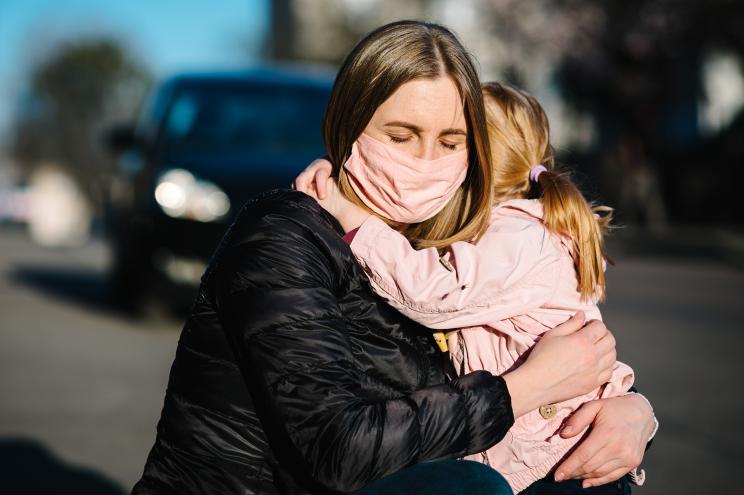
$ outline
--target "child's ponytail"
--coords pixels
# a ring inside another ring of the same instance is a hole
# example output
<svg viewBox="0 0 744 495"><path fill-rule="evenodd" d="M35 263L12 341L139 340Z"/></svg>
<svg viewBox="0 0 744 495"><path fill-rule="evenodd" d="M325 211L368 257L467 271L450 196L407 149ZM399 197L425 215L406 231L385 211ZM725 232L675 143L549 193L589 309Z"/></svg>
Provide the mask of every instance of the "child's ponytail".
<svg viewBox="0 0 744 495"><path fill-rule="evenodd" d="M578 289L584 299L603 299L605 290L603 234L608 230L613 210L607 207L596 207L588 203L568 175L556 170L553 150L550 144L550 134L547 116L535 98L523 91L505 84L495 83L485 83L482 87L486 106L494 172L494 198L497 203L516 198L540 198L543 206L545 226L551 231L570 238L573 244L573 254L579 285Z"/></svg>
<svg viewBox="0 0 744 495"><path fill-rule="evenodd" d="M612 215L612 209L608 207L590 205L568 175L554 170L546 170L536 175L540 191L539 196L543 205L545 225L548 229L571 239L573 244L575 268L577 272L579 285L578 289L584 299L588 300L593 298L604 299L605 293L605 277L604 268L605 258L603 234L608 230Z"/></svg>

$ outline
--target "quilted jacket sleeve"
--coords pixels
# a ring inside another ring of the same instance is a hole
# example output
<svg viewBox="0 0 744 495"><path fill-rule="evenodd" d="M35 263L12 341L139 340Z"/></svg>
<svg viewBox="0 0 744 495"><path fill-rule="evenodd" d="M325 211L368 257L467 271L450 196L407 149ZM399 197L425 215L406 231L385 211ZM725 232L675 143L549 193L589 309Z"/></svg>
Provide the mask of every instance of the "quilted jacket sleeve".
<svg viewBox="0 0 744 495"><path fill-rule="evenodd" d="M215 296L221 321L233 346L274 450L289 449L299 468L316 483L334 491L351 491L414 463L443 458L454 458L485 450L503 437L513 422L510 399L504 380L485 372L473 373L448 383L417 390L386 400L370 397L367 386L371 379L355 362L343 315L338 305L337 296L341 268L312 225L296 217L289 208L267 209L250 220L224 249L214 270Z"/></svg>

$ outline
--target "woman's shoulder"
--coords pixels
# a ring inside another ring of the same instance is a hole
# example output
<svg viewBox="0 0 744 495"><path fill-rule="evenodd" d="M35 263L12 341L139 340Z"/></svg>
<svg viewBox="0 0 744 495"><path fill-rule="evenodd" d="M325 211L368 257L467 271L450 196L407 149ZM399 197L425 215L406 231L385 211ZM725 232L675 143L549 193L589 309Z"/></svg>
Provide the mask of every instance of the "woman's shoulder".
<svg viewBox="0 0 744 495"><path fill-rule="evenodd" d="M353 257L348 246L341 238L343 232L335 220L322 209L314 199L303 193L292 190L273 190L257 195L245 203L224 235L213 255L203 278L211 288L215 284L242 284L244 275L274 277L276 283L290 283L290 278L302 279L302 273L310 272L327 280L335 280L346 271Z"/></svg>
<svg viewBox="0 0 744 495"><path fill-rule="evenodd" d="M284 238L294 236L298 234L327 236L334 238L339 237L344 233L335 220L311 197L304 193L295 190L283 189L277 189L260 193L247 201L236 216L225 237L222 242L231 245L239 243L257 235L270 234L279 238Z"/></svg>
<svg viewBox="0 0 744 495"><path fill-rule="evenodd" d="M325 212L315 199L302 192L290 189L275 189L260 193L246 201L236 218L236 223L254 221L268 215L281 216L291 219L299 219L312 222L327 223L332 217Z"/></svg>

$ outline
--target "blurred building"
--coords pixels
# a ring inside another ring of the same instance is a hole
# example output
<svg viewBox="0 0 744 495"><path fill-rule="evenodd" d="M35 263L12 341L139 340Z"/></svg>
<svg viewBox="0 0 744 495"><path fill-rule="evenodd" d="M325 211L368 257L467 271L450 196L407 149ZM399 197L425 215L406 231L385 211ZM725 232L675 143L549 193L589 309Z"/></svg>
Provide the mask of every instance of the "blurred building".
<svg viewBox="0 0 744 495"><path fill-rule="evenodd" d="M667 0L644 0L595 2L584 0L415 0L402 3L394 0L275 0L273 5L268 55L274 60L297 60L338 64L361 36L384 23L407 18L436 21L453 29L478 61L482 80L505 80L529 90L544 105L551 121L553 141L563 161L578 166L593 194L599 193L620 210L620 216L629 223L652 224L699 222L734 223L742 219L742 214L729 207L736 193L731 184L741 182L744 153L729 144L744 138L744 79L741 62L744 51L744 3L725 0L690 2Z"/></svg>
<svg viewBox="0 0 744 495"><path fill-rule="evenodd" d="M475 56L479 66L482 80L509 80L534 92L554 119L554 140L559 147L588 144L592 139L591 119L564 105L555 82L556 72L563 56L577 40L580 26L602 25L601 11L588 3L579 9L555 9L549 0L507 0L503 1L471 0L454 1L440 0L417 0L406 2L386 0L278 0L273 3L271 38L269 44L270 57L277 60L298 60L339 64L352 47L364 34L385 23L400 19L420 19L441 23L453 29Z"/></svg>

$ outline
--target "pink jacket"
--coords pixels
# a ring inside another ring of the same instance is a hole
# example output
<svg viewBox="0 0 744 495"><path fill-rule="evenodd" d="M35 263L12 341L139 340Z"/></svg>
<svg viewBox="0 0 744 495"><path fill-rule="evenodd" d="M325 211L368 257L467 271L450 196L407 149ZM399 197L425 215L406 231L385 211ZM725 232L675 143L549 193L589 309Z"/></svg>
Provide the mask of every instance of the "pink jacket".
<svg viewBox="0 0 744 495"><path fill-rule="evenodd" d="M542 223L542 204L537 200L510 200L493 208L489 228L477 244L455 242L441 259L436 249L413 250L407 239L374 216L364 221L351 242L352 250L364 268L376 292L405 315L433 329L441 330L462 329L448 334L449 345L456 368L464 373L484 369L496 374L502 374L518 366L522 357L539 339L543 333L563 322L578 310L583 310L589 319L602 319L595 302L581 302L570 241L549 232ZM582 436L564 439L557 434L563 421L583 403L598 398L623 395L633 383L634 377L631 367L617 362L610 383L587 395L556 404L557 414L545 420L537 409L517 419L502 441L484 453L468 457L488 464L505 476L514 491L518 492L549 473Z"/></svg>

